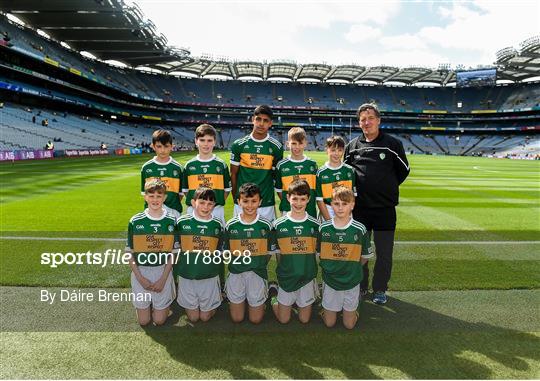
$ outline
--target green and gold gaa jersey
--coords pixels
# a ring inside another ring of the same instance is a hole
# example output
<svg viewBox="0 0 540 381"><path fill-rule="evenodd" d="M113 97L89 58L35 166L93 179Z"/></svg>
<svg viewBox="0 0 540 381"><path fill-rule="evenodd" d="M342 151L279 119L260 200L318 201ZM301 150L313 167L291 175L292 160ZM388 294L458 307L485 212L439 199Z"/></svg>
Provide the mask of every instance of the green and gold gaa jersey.
<svg viewBox="0 0 540 381"><path fill-rule="evenodd" d="M288 213L274 221L274 232L280 257L276 272L279 285L282 289L288 292L293 292L299 289L308 283L316 277L317 273L316 253L317 247L317 239L319 228L319 224L317 220L306 213L305 217L301 220L294 220Z"/></svg>
<svg viewBox="0 0 540 381"><path fill-rule="evenodd" d="M369 236L364 225L356 221L351 218L350 222L342 228L336 228L334 224L334 219L321 223L319 230L319 243L320 263L323 281L335 290L348 290L353 288L362 282L363 272L361 262L361 258L368 259L373 256Z"/></svg>
<svg viewBox="0 0 540 381"><path fill-rule="evenodd" d="M137 264L143 266L157 266L166 264L167 260L167 256L159 253L171 253L175 252L178 246L176 238L176 224L175 217L163 210L163 215L159 218L154 218L149 215L147 209L145 211L137 214L131 218L128 224L128 231L126 252L131 252ZM151 253L157 254L155 256L147 256Z"/></svg>
<svg viewBox="0 0 540 381"><path fill-rule="evenodd" d="M253 271L263 279L268 279L267 266L269 259L269 254L274 251L274 242L272 234L272 226L270 222L258 215L253 222L249 223L243 222L240 214L227 222L225 233L225 248L230 251L232 255L232 259L228 266L229 272L236 274L249 271ZM246 254L250 259L250 263L244 262ZM235 261L237 256L241 257Z"/></svg>
<svg viewBox="0 0 540 381"><path fill-rule="evenodd" d="M219 219L213 218L209 220L201 220L191 215L183 215L177 219L177 226L180 246L179 258L174 267L174 276L179 275L184 278L189 279L207 279L220 275L223 264L221 260L213 260L214 256L219 255L222 248L223 226Z"/></svg>
<svg viewBox="0 0 540 381"><path fill-rule="evenodd" d="M214 190L216 197L216 205L225 205L225 192L231 192L231 183L229 170L225 162L214 155L211 159L203 160L198 156L186 162L184 169L182 182L183 188L183 192L186 196L186 205L191 207L191 201L196 190L200 187L206 187Z"/></svg>
<svg viewBox="0 0 540 381"><path fill-rule="evenodd" d="M171 158L167 163L158 163L156 157L143 164L141 171L141 192L144 196L144 189L146 182L150 181L157 178L165 182L167 189L167 195L164 204L170 208L177 210L180 214L182 211L182 206L179 197L179 193L181 193L181 183L183 168L178 162Z"/></svg>
<svg viewBox="0 0 540 381"><path fill-rule="evenodd" d="M257 184L261 190L262 207L271 206L275 204L274 193L274 184L273 173L276 165L283 157L283 148L281 143L268 135L265 139L259 140L254 139L251 134L243 138L235 140L231 148L231 152L230 165L240 166L237 177L235 193L238 198L238 190L241 185L249 182ZM233 201L237 204L237 198Z"/></svg>
<svg viewBox="0 0 540 381"><path fill-rule="evenodd" d="M338 186L344 186L352 190L356 197L355 175L354 170L350 165L343 163L338 167L334 168L330 167L328 161L317 171L317 188L316 193L317 201L324 201L328 206L331 202L333 189Z"/></svg>
<svg viewBox="0 0 540 381"><path fill-rule="evenodd" d="M282 196L279 208L282 211L290 211L290 205L286 197L289 186L294 181L302 179L306 181L310 187L310 200L305 210L313 217L317 217L316 204L316 182L317 166L316 162L307 157L302 160L293 160L290 156L280 161L276 166L275 181L275 189L277 192L281 192Z"/></svg>

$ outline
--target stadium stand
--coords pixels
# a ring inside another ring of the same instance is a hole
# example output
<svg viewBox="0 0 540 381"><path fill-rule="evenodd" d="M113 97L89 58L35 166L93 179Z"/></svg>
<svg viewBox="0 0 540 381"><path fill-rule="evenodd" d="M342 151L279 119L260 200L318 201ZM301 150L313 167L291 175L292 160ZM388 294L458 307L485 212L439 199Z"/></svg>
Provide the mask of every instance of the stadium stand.
<svg viewBox="0 0 540 381"><path fill-rule="evenodd" d="M89 59L72 50L69 50L53 40L50 40L38 35L33 31L3 19L0 25L0 30L1 34L9 36L9 41L13 48L44 59L51 60L71 68L76 68L87 76L96 78L100 81L106 83L110 86L124 91L133 92L143 95L159 97L148 89L136 76L124 70Z"/></svg>
<svg viewBox="0 0 540 381"><path fill-rule="evenodd" d="M143 97L152 97L167 101L218 104L259 104L263 103L279 106L316 106L336 109L353 107L359 103L374 101L383 109L414 110L440 110L462 112L474 110L538 107L540 103L540 87L533 85L533 89L523 85L490 87L488 91L481 88L460 88L446 87L440 88L392 87L376 85L318 84L295 82L290 83L260 82L246 82L234 80L220 81L213 80L180 78L120 69L100 62L88 59L73 51L67 49L54 41L45 38L28 29L15 25L2 17L1 31L8 34L14 49L61 63L70 68L76 68L87 75L112 87Z"/></svg>
<svg viewBox="0 0 540 381"><path fill-rule="evenodd" d="M496 135L492 136L480 135L441 135L417 134L405 135L401 134L396 136L402 141L406 152L441 155L464 155L504 157L509 156L520 156L520 158L533 158L540 154L540 139L530 136Z"/></svg>
<svg viewBox="0 0 540 381"><path fill-rule="evenodd" d="M48 141L55 141L55 149L82 149L99 148L103 142L111 148L130 147L140 146L142 142L151 142L151 135L156 127L148 125L143 126L99 120L42 109L31 109L5 103L0 115L0 126L2 149L42 149ZM193 132L187 132L183 129L174 129L175 144L181 149L193 146ZM40 123L45 120L49 121L46 127ZM32 117L36 117L36 122L32 121Z"/></svg>
<svg viewBox="0 0 540 381"><path fill-rule="evenodd" d="M178 149L193 149L193 129L202 122L213 123L218 129L218 147L226 149L236 139L249 132L251 110L258 104L271 104L276 112L273 135L285 144L287 129L298 124L308 131L308 150L323 150L325 139L333 133L342 135L347 140L357 127L355 111L360 103L375 101L383 112L383 128L399 137L409 153L464 155L501 155L521 157L538 155L538 134L540 127L540 86L539 82L463 88L447 86L428 87L384 85L384 77L401 78L410 85L418 78L439 74L432 82L447 84L456 73L415 69L369 68L361 75L368 80L376 72L381 77L371 78L379 84L301 82L285 71L300 73L299 78L319 78L330 67L289 64L252 64L277 77L290 78L286 81L240 80L238 75L226 80L214 80L203 78L187 78L120 68L87 58L54 40L43 37L30 28L17 25L0 14L0 34L4 36L0 49L4 61L0 66L0 94L5 103L0 115L0 148L5 150L42 148L48 140L55 140L55 149L82 148L97 148L104 143L111 148L135 147L147 142L153 129L163 127L171 129ZM234 63L226 65L188 57L182 65L190 74L217 73L217 67L235 67L235 71L248 70L250 64ZM352 80L351 73L358 68L333 67L325 76ZM522 42L524 53L531 52L525 59L534 58L535 50L540 50L540 39ZM504 72L505 78L520 79L529 72ZM502 63L513 60L501 53L499 58ZM301 74L310 70L311 75Z"/></svg>

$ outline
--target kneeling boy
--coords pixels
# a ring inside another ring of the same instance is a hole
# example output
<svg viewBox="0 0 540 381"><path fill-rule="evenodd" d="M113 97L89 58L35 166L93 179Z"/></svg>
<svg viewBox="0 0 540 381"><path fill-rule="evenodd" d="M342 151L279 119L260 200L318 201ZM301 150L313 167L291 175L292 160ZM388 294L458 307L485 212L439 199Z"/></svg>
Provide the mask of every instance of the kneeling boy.
<svg viewBox="0 0 540 381"><path fill-rule="evenodd" d="M248 314L250 322L257 324L261 322L264 316L265 302L267 298L267 266L273 243L271 236L272 232L272 224L257 213L261 203L261 195L259 187L252 183L245 183L238 190L238 205L241 209L240 214L230 220L226 227L226 244L231 253L231 261L229 265L229 275L226 282L226 291L230 304L230 311L231 319L236 323L241 322L244 318L246 308L245 303L246 299L248 306Z"/></svg>
<svg viewBox="0 0 540 381"><path fill-rule="evenodd" d="M351 189L340 186L333 190L331 205L335 215L331 220L321 223L319 231L320 259L320 265L322 269L323 287L322 303L323 311L323 320L327 327L331 327L335 325L337 318L337 313L343 310L343 322L345 327L349 329L354 328L358 318L357 308L359 303L360 293L360 284L363 275L362 266L367 260L373 256L370 245L370 240L365 227L351 217L354 206L354 195Z"/></svg>
<svg viewBox="0 0 540 381"><path fill-rule="evenodd" d="M305 211L310 199L311 188L305 180L296 180L290 184L286 197L290 205L291 210L282 217L274 221L274 232L279 253L278 265L276 269L279 286L277 296L271 299L272 308L278 320L282 323L289 323L292 307L295 302L299 309L298 314L299 320L303 323L309 322L312 310L312 306L318 291L316 282L317 268L316 258L317 236L319 228L318 222Z"/></svg>
<svg viewBox="0 0 540 381"><path fill-rule="evenodd" d="M132 270L131 279L132 292L136 295L133 302L136 309L139 324L143 326L153 321L155 325L163 325L168 316L170 303L174 300L175 288L171 272L173 260L172 253L175 247L176 218L164 208L164 202L167 190L166 184L157 178L146 183L144 187L144 198L147 204L148 208L132 217L128 225L128 234L126 252L131 253L130 266Z"/></svg>
<svg viewBox="0 0 540 381"><path fill-rule="evenodd" d="M215 204L215 195L212 189L200 187L196 190L191 201L193 209L193 215L183 215L177 221L180 244L179 260L175 266L175 274L178 274L178 304L185 309L189 320L194 323L200 320L207 321L215 314L216 310L221 304L221 298L220 275L222 268L221 258L215 258L221 254L223 227L219 219L212 217L212 211Z"/></svg>

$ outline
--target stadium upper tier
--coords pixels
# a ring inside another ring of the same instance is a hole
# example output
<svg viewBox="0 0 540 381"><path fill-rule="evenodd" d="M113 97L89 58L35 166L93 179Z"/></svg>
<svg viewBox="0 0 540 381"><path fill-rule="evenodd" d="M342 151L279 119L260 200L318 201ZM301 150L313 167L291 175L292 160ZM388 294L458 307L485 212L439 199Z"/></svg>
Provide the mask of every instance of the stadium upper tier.
<svg viewBox="0 0 540 381"><path fill-rule="evenodd" d="M406 86L398 87L375 85L342 84L262 81L253 82L233 80L220 81L198 78L190 79L158 74L150 74L130 69L121 69L82 56L76 52L65 48L58 43L39 36L32 30L15 25L2 16L0 20L0 31L5 37L1 48L20 53L80 77L114 88L138 98L152 99L170 103L219 105L253 105L265 103L277 107L303 107L337 109L354 109L360 104L366 102L376 102L382 110L414 111L427 110L458 112L471 112L477 110L498 110L511 109L515 110L540 107L540 84L519 84L481 88L423 87Z"/></svg>
<svg viewBox="0 0 540 381"><path fill-rule="evenodd" d="M33 0L22 1L5 0L0 3L0 11L9 14L15 14L28 25L44 30L54 39L68 43L76 50L88 52L102 60L117 60L134 67L145 67L167 73L179 72L193 74L199 77L219 75L234 79L254 77L264 80L272 78L287 78L291 80L314 79L322 82L340 80L350 83L354 83L360 80L367 80L382 84L388 81L396 81L408 84L427 82L445 85L458 79L457 71L463 68L452 70L448 64L440 64L437 69L419 66L405 67L396 67L390 62L380 66L370 67L360 64L330 65L319 62L298 64L292 61L280 60L267 62L245 61L238 61L221 58L214 60L211 56L193 57L188 50L167 45L167 38L157 33L154 23L146 18L139 7L135 3L127 4L122 0L94 1L50 1L46 2ZM519 50L509 47L499 50L496 55L497 78L519 82L525 79L540 75L540 69L537 64L540 47L540 37L536 36L521 42ZM477 78L471 80L483 82Z"/></svg>
<svg viewBox="0 0 540 381"><path fill-rule="evenodd" d="M61 85L54 88L47 86L41 78L30 83L13 79L18 76L5 77L0 72L0 95L16 102L32 105L38 104L44 107L48 106L61 111L95 117L108 121L124 120L133 123L152 123L159 126L164 124L192 129L202 123L210 123L217 127L230 128L251 128L252 107L245 108L231 107L193 107L193 106L149 108L139 105L134 105L127 102L114 102L114 98L95 97L90 99L87 92L73 91L71 87ZM540 130L538 113L534 112L523 113L513 112L502 114L422 114L407 114L395 112L384 114L381 128L391 130L478 131L535 131ZM348 130L357 125L356 111L280 109L276 111L274 126L281 129L287 129L293 126L300 126L306 129L319 132L323 130Z"/></svg>

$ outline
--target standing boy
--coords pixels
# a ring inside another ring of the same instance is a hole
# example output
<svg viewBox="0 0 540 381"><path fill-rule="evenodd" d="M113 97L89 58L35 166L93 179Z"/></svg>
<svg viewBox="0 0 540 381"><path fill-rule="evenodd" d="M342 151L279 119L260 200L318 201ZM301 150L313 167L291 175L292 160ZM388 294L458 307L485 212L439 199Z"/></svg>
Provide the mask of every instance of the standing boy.
<svg viewBox="0 0 540 381"><path fill-rule="evenodd" d="M220 275L222 268L221 258L214 258L220 255L222 244L223 228L219 219L212 217L212 210L215 204L215 195L213 190L208 188L198 188L193 195L191 202L193 209L193 215L183 215L177 221L180 244L179 260L175 266L175 271L178 275L178 295L177 300L179 305L184 308L190 321L195 322L199 320L207 321L214 315L217 308L221 303Z"/></svg>
<svg viewBox="0 0 540 381"><path fill-rule="evenodd" d="M174 217L163 206L166 193L166 184L157 178L146 183L144 199L148 205L148 208L132 217L128 225L128 234L126 252L131 253L130 267L132 271L131 278L132 291L135 295L133 303L136 309L139 325L144 326L153 321L155 325L161 325L165 323L169 313L169 307L174 298L175 288L171 272L173 260L172 255L175 245L176 222Z"/></svg>
<svg viewBox="0 0 540 381"><path fill-rule="evenodd" d="M317 198L317 204L320 210L321 220L330 220L334 215L331 205L332 195L333 189L339 186L343 186L351 190L356 197L355 177L353 168L342 162L345 145L343 138L339 136L331 136L326 141L326 150L328 157L328 161L317 171L317 188L316 192Z"/></svg>
<svg viewBox="0 0 540 381"><path fill-rule="evenodd" d="M181 190L181 183L183 167L170 156L173 146L172 137L168 131L161 129L154 131L152 138L152 142L151 146L156 153L155 157L148 161L142 166L141 173L141 193L144 195L145 184L154 179L160 179L166 184L167 190L166 198L164 203L167 210L177 217L181 216L182 210L181 199L182 195Z"/></svg>
<svg viewBox="0 0 540 381"><path fill-rule="evenodd" d="M288 139L287 143L291 152L291 155L283 159L276 165L275 184L275 189L278 195L281 200L279 208L282 215L291 210L287 195L290 184L294 181L301 179L305 180L310 188L309 199L306 210L309 215L315 218L317 217L316 204L316 182L317 166L316 162L304 155L304 151L307 144L307 138L304 129L298 127L294 127L288 131Z"/></svg>
<svg viewBox="0 0 540 381"><path fill-rule="evenodd" d="M206 187L214 190L216 200L216 204L212 212L212 216L218 218L225 226L224 208L225 202L231 190L231 184L229 170L225 162L212 153L216 142L217 133L214 127L208 124L202 124L195 130L195 143L199 151L198 155L185 163L182 182L183 188L183 192L186 196L187 214L193 214L193 209L191 205L191 201L196 190L200 187Z"/></svg>
<svg viewBox="0 0 540 381"><path fill-rule="evenodd" d="M298 305L298 319L303 323L309 322L317 291L316 277L317 273L316 253L319 225L316 219L312 217L306 212L306 208L310 201L311 189L305 180L296 180L289 185L287 196L291 210L274 222L275 235L279 254L278 265L276 270L279 286L277 297L273 296L271 302L273 310L278 320L282 323L289 323L291 316L292 304Z"/></svg>
<svg viewBox="0 0 540 381"><path fill-rule="evenodd" d="M259 187L252 183L245 183L238 190L238 204L241 209L241 213L231 219L226 225L226 244L232 255L229 265L229 275L226 282L226 288L227 297L230 302L230 313L232 321L239 324L244 318L246 307L246 299L248 306L248 314L250 322L257 324L261 322L264 316L265 302L267 298L267 266L270 252L273 250L272 229L271 223L259 215L258 210L261 203L261 193Z"/></svg>
<svg viewBox="0 0 540 381"><path fill-rule="evenodd" d="M231 174L232 190L235 204L234 209L234 216L238 215L242 211L238 204L238 190L245 183L253 183L257 185L261 191L261 205L259 209L259 215L272 222L275 218L275 207L274 184L273 173L275 169L275 165L283 158L283 149L282 144L268 134L268 130L271 128L273 113L269 106L261 105L256 108L252 117L253 130L251 134L237 140L232 144L230 164L231 164Z"/></svg>
<svg viewBox="0 0 540 381"><path fill-rule="evenodd" d="M362 266L367 260L373 256L370 246L369 236L364 225L352 219L352 213L354 206L354 194L350 189L343 187L334 188L331 204L335 215L330 221L326 221L321 224L319 229L320 265L322 269L323 287L322 303L324 324L328 327L333 327L336 322L338 312L343 311L343 323L346 328L350 329L354 328L358 318L357 308L359 303L360 293L360 284L363 275Z"/></svg>

